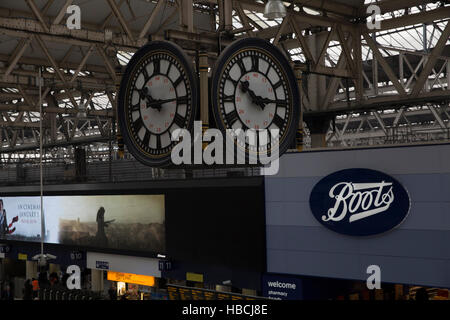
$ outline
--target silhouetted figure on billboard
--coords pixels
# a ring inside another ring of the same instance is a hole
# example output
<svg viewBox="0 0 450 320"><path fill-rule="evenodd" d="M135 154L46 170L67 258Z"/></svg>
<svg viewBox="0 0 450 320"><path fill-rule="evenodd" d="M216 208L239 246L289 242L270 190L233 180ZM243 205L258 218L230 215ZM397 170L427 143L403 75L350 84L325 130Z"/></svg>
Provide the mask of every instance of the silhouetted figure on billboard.
<svg viewBox="0 0 450 320"><path fill-rule="evenodd" d="M7 234L9 234L9 230L7 221L6 212L3 207L3 200L0 199L0 238L1 238L5 239Z"/></svg>
<svg viewBox="0 0 450 320"><path fill-rule="evenodd" d="M106 236L105 229L105 227L108 227L110 223L114 222L116 220L105 221L104 219L105 211L104 207L100 207L97 213L97 217L96 219L98 228L96 236L96 244L100 247L108 247L108 240Z"/></svg>
<svg viewBox="0 0 450 320"><path fill-rule="evenodd" d="M13 227L14 223L18 222L18 216L14 217L9 225L7 222L6 210L4 208L4 204L2 199L0 199L0 238L1 238L5 239L7 234L8 235L14 233L16 229L17 228Z"/></svg>

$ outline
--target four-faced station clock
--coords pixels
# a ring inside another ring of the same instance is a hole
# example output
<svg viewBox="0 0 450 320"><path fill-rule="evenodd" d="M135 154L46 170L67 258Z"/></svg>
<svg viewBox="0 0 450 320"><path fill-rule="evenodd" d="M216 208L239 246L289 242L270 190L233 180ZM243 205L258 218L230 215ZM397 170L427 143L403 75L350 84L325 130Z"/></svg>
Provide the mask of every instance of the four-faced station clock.
<svg viewBox="0 0 450 320"><path fill-rule="evenodd" d="M120 128L129 152L139 161L150 166L162 166L170 164L172 150L176 143L171 138L173 131L177 129L184 129L192 130L197 108L197 85L196 78L191 64L181 48L171 42L163 41L154 41L146 45L137 51L130 61L123 76L118 97L118 117Z"/></svg>
<svg viewBox="0 0 450 320"><path fill-rule="evenodd" d="M293 141L299 124L300 104L299 90L295 75L286 57L273 45L265 40L254 38L247 38L234 42L225 49L220 56L214 68L211 90L211 98L214 117L218 128L225 132L232 133L231 129L254 130L257 140L260 133L265 130L265 137L251 143L244 141L234 140L237 145L244 149L247 156L251 155L256 156L263 154L268 155L277 147L280 155L286 151ZM278 129L279 135L271 137L268 133L272 129Z"/></svg>

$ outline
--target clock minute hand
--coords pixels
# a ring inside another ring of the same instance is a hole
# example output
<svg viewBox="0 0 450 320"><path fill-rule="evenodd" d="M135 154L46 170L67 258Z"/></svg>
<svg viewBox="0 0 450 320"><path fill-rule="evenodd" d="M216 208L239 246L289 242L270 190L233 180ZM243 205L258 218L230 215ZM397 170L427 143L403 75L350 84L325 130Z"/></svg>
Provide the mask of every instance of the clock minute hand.
<svg viewBox="0 0 450 320"><path fill-rule="evenodd" d="M175 101L177 100L177 98L173 98L171 99L157 100L156 99L154 103L163 104Z"/></svg>
<svg viewBox="0 0 450 320"><path fill-rule="evenodd" d="M168 99L160 100L162 99L154 100L146 105L148 106L146 107L150 107L158 109L158 111L160 111L162 107L163 104L175 101L178 99L174 98L172 99Z"/></svg>
<svg viewBox="0 0 450 320"><path fill-rule="evenodd" d="M282 100L274 100L267 98L261 98L259 101L262 103L266 104L270 104L274 103L280 105L285 105L288 103Z"/></svg>

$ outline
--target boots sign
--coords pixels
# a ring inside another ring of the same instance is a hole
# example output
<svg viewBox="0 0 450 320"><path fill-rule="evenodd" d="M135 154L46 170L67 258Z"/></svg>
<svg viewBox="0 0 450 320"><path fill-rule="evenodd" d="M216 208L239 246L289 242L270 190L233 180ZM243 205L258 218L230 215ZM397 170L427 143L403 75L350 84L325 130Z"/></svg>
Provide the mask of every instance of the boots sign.
<svg viewBox="0 0 450 320"><path fill-rule="evenodd" d="M410 206L410 199L407 190L396 180L390 176L378 171L367 169L347 169L336 172L325 177L315 185L310 196L310 207L315 218L324 226L338 233L355 236L365 236L383 233L396 227L405 219L409 212Z"/></svg>

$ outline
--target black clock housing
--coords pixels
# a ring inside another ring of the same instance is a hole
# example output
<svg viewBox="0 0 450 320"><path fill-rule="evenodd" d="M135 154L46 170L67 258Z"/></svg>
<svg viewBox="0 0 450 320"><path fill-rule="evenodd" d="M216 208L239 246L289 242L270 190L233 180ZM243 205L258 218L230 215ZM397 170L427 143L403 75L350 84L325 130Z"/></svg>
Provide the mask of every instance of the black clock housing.
<svg viewBox="0 0 450 320"><path fill-rule="evenodd" d="M164 41L152 41L138 50L129 62L123 75L118 96L118 120L121 132L128 150L137 160L146 165L154 167L166 166L171 164L171 151L178 142L172 140L172 132L177 129L186 129L192 131L198 108L198 91L197 78L191 63L181 48L172 42Z"/></svg>
<svg viewBox="0 0 450 320"><path fill-rule="evenodd" d="M289 148L294 140L299 123L300 113L300 98L297 80L288 60L278 48L269 42L258 38L244 38L234 42L225 49L219 57L213 70L211 89L211 101L214 118L218 128L224 132L228 129L240 129L244 130L253 129L258 132L257 139L264 129L279 129L279 139L273 139L269 134L267 139L259 141L254 146L245 141L235 140L235 144L245 150L246 157L264 154L269 155L276 146L280 156Z"/></svg>

